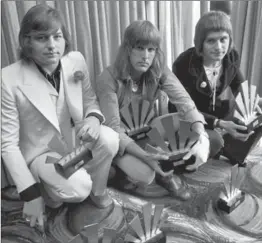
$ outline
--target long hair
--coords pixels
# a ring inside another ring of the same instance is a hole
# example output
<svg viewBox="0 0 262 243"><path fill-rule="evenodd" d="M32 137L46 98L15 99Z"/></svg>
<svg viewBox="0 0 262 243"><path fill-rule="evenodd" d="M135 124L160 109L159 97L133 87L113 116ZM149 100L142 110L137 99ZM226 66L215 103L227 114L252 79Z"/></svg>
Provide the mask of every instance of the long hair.
<svg viewBox="0 0 262 243"><path fill-rule="evenodd" d="M228 48L228 53L230 52L233 46L232 25L230 19L228 15L221 11L211 11L206 13L201 17L196 25L195 29L194 44L198 55L201 55L203 48L203 43L205 40L208 34L213 31L224 31L228 33L230 39L229 50Z"/></svg>
<svg viewBox="0 0 262 243"><path fill-rule="evenodd" d="M147 77L147 80L152 80L159 79L162 75L164 64L164 55L160 47L161 40L160 34L158 30L150 21L142 20L138 20L133 22L127 27L125 31L123 40L118 52L114 65L115 68L118 74L118 79L125 80L129 78L131 74L131 69L130 54L133 48L138 45L145 45L152 44L156 49L156 53L154 58L152 64L144 75Z"/></svg>
<svg viewBox="0 0 262 243"><path fill-rule="evenodd" d="M71 44L70 41L70 37L65 25L64 21L58 10L55 9L47 5L43 4L40 4L33 7L27 12L22 21L20 30L19 35L19 43L20 47L19 50L20 58L26 60L26 61L30 59L31 49L29 38L30 33L41 31L47 32L45 34L50 34L56 31L61 28L65 42L65 50L64 54L69 53Z"/></svg>

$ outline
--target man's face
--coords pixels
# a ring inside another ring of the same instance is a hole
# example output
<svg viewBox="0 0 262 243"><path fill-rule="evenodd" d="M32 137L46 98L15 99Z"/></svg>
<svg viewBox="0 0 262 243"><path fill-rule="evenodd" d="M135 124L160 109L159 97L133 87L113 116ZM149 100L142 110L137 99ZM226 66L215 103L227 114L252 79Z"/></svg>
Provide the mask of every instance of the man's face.
<svg viewBox="0 0 262 243"><path fill-rule="evenodd" d="M222 61L222 60L226 54L229 48L229 46L230 38L228 33L224 31L213 31L208 34L203 44L203 52L204 60L211 63L213 62Z"/></svg>
<svg viewBox="0 0 262 243"><path fill-rule="evenodd" d="M130 55L130 61L134 72L141 75L142 74L148 70L152 64L153 61L156 54L156 48L151 44L147 44L149 45L138 45L133 48Z"/></svg>
<svg viewBox="0 0 262 243"><path fill-rule="evenodd" d="M58 64L60 59L63 55L65 50L65 40L63 36L62 30L60 28L57 30L50 34L48 34L45 32L40 31L31 35L30 44L32 52L31 53L31 58L39 65L44 69L45 69L51 72L56 68Z"/></svg>

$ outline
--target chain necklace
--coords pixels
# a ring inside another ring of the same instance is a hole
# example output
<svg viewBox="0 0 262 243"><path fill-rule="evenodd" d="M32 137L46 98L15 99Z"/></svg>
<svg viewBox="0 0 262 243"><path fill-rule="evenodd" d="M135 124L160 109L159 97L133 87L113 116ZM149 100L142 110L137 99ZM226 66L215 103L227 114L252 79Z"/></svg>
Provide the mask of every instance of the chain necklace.
<svg viewBox="0 0 262 243"><path fill-rule="evenodd" d="M212 96L212 107L213 111L215 110L216 96L216 90L217 82L221 75L222 68L222 64L217 65L219 66L213 67L208 67L204 66L205 72L212 90L213 95Z"/></svg>

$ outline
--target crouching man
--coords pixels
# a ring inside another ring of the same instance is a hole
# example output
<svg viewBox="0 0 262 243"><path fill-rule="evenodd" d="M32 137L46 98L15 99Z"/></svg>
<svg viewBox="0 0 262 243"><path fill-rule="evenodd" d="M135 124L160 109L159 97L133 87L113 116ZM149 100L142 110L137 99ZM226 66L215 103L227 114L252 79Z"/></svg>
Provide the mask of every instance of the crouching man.
<svg viewBox="0 0 262 243"><path fill-rule="evenodd" d="M9 66L2 69L2 158L7 169L11 174L21 198L25 202L23 212L33 227L36 223L43 226L43 216L45 204L52 207L58 207L64 202L81 202L89 196L96 206L102 208L108 207L113 201L107 193L106 188L110 166L113 158L117 152L119 139L117 133L108 127L101 125L104 121L104 117L100 111L95 94L92 89L85 61L82 55L78 52L69 52L69 36L63 20L58 11L46 5L36 5L28 11L22 21L19 36L21 60ZM61 158L61 154L54 148L61 146L69 153L81 142L88 143L94 157L85 166L79 169L68 178L64 177L56 171L54 164L46 163L47 157Z"/></svg>

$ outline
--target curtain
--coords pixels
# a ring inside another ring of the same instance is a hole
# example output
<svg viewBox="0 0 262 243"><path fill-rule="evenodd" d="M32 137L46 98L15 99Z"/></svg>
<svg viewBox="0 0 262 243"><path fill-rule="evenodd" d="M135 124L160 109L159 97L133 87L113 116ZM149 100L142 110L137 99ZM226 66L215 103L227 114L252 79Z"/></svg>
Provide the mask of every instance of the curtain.
<svg viewBox="0 0 262 243"><path fill-rule="evenodd" d="M259 95L262 96L262 50L261 46L262 40L262 1L257 0L255 1L233 1L233 10L231 15L233 27L233 33L235 45L241 56L241 69L243 73L245 78L252 84L256 85L258 90Z"/></svg>
<svg viewBox="0 0 262 243"><path fill-rule="evenodd" d="M166 55L166 59L167 65L171 68L174 61L178 56L181 53L188 48L193 46L194 29L197 22L201 15L208 10L209 5L207 1L203 2L197 1L159 1L158 4L159 15L158 20L158 26L160 31L162 35L163 43L163 49Z"/></svg>

